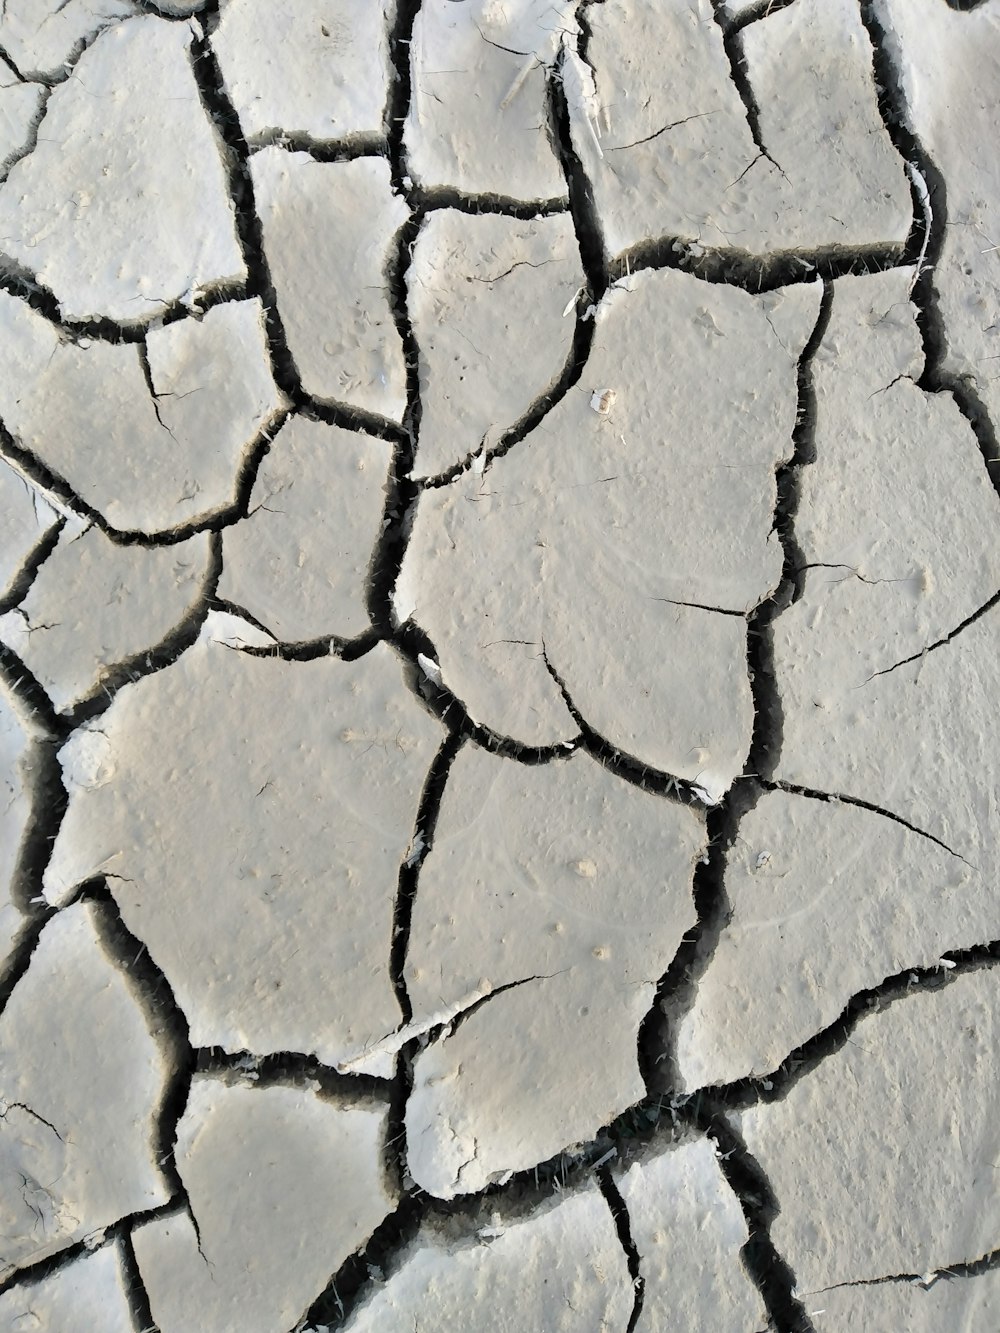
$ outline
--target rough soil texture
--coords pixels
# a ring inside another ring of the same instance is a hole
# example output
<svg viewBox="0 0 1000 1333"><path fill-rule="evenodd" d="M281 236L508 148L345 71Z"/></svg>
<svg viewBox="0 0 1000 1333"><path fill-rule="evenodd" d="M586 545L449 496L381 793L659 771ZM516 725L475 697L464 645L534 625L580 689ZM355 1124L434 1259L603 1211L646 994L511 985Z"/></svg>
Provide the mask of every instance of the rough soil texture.
<svg viewBox="0 0 1000 1333"><path fill-rule="evenodd" d="M1000 1324L1000 891L997 884L1000 758L1000 0L15 0L0 5L0 1333L857 1333L995 1333Z"/></svg>

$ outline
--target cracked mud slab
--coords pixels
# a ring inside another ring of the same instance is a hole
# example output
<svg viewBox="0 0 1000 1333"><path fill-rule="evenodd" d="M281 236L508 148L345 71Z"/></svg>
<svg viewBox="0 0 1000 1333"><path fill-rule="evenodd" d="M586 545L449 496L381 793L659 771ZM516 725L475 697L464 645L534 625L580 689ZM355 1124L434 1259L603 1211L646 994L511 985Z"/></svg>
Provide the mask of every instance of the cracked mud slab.
<svg viewBox="0 0 1000 1333"><path fill-rule="evenodd" d="M302 663L252 655L224 639L216 617L210 617L196 645L166 669L123 688L101 721L77 731L59 755L71 799L45 876L45 893L57 905L94 875L104 875L127 924L166 975L189 1022L193 1044L263 1054L301 1049L333 1065L358 1056L399 1018L388 965L398 869L413 832L420 789L441 730L410 696L396 655L382 645L354 664L328 657ZM206 886L198 912L187 911L189 884ZM254 726L233 728L222 707L223 700ZM181 708L188 714L184 728L174 725ZM250 971L240 964L249 953L256 960Z"/></svg>
<svg viewBox="0 0 1000 1333"><path fill-rule="evenodd" d="M92 1333L331 1333L335 1330L491 1330L994 1333L1000 1242L995 1183L1000 484L996 106L1000 97L1000 0L300 0L5 0L0 5L0 1329Z"/></svg>
<svg viewBox="0 0 1000 1333"><path fill-rule="evenodd" d="M0 1273L5 1279L16 1269L50 1256L128 1215L141 1213L166 1202L170 1192L156 1159L156 1119L169 1069L170 1050L159 1041L126 978L105 953L100 937L100 909L83 903L71 906L44 927L27 969L0 1018L0 1066L6 1071L0 1118L0 1217L4 1239ZM71 998L54 1033L47 1020L47 997L58 991ZM114 1103L107 1102L107 1089L115 1088Z"/></svg>
<svg viewBox="0 0 1000 1333"><path fill-rule="evenodd" d="M789 1259L804 1290L878 1278L888 1273L922 1274L982 1257L996 1248L996 1128L992 1113L993 1059L998 1002L997 971L987 968L958 976L940 989L920 989L859 1020L846 1043L778 1101L756 1106L738 1117L749 1150L763 1167L782 1205L770 1234Z"/></svg>
<svg viewBox="0 0 1000 1333"><path fill-rule="evenodd" d="M134 1234L136 1258L158 1328L164 1333L184 1333L202 1323L211 1328L289 1328L324 1286L329 1275L369 1234L393 1205L382 1178L380 1152L385 1120L385 1106L342 1106L308 1088L240 1086L211 1078L196 1078L178 1127L175 1160L188 1197L188 1211L163 1216L137 1228Z"/></svg>

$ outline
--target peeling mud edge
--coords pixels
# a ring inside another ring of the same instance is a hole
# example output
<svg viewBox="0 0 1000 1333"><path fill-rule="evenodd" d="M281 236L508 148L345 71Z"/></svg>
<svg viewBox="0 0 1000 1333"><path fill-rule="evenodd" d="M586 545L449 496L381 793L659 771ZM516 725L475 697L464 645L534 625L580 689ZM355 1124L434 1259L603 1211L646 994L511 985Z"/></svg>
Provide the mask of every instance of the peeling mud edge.
<svg viewBox="0 0 1000 1333"><path fill-rule="evenodd" d="M930 221L925 244L916 244L917 236L911 233L908 262L918 262L922 248L926 254L911 295L924 352L925 365L916 386L930 393L949 393L976 436L991 483L1000 495L1000 440L996 426L970 380L943 369L947 353L947 337L934 280L948 225L947 186L943 175L911 126L904 89L897 64L896 35L883 24L877 0L861 0L861 18L872 46L874 75L880 113L891 142L902 159L924 179L930 200ZM952 9L966 12L977 8L983 0L946 0ZM916 179L909 175L916 219L923 208Z"/></svg>

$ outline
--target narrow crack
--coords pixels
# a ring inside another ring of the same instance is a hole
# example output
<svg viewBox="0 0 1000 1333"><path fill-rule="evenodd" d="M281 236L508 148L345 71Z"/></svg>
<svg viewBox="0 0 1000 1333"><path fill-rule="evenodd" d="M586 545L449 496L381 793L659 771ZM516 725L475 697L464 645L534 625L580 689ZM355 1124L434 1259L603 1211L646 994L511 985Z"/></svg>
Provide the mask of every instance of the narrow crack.
<svg viewBox="0 0 1000 1333"><path fill-rule="evenodd" d="M400 1028L405 1028L414 1018L405 976L405 970L412 924L412 915L422 866L433 844L436 825L451 768L465 740L460 731L454 730L447 735L430 766L420 797L410 849L399 870L390 955L390 971L393 987L402 1017Z"/></svg>
<svg viewBox="0 0 1000 1333"><path fill-rule="evenodd" d="M598 305L607 287L607 265L603 232L591 185L573 142L570 112L563 81L563 73L567 57L563 47L554 66L546 75L546 100L553 144L567 183L570 210L579 245L584 272L589 285L592 302ZM585 14L585 6L578 6L577 18L580 29L578 52L584 64L588 64L588 49L592 33Z"/></svg>
<svg viewBox="0 0 1000 1333"><path fill-rule="evenodd" d="M784 171L767 149L762 136L760 121L760 109L748 75L746 58L739 27L731 23L725 0L711 0L715 20L722 34L723 47L730 67L730 76L744 107L747 125L758 154L763 157L784 177Z"/></svg>
<svg viewBox="0 0 1000 1333"><path fill-rule="evenodd" d="M1000 600L1000 589L993 596L945 636L935 641L918 651L886 668L875 672L867 678L865 685L878 677L892 673L901 667L922 659L932 652L949 644L966 629L973 625L996 606Z"/></svg>
<svg viewBox="0 0 1000 1333"><path fill-rule="evenodd" d="M220 534L212 532L209 537L209 556L207 569L197 599L179 623L152 646L140 649L106 669L97 685L70 707L57 713L60 723L70 731L106 712L121 689L171 666L194 644L200 633L213 602L222 571L222 546Z"/></svg>
<svg viewBox="0 0 1000 1333"><path fill-rule="evenodd" d="M336 139L322 140L305 133L295 133L275 127L257 133L246 141L251 156L265 148L276 147L290 153L305 153L318 163L350 162L365 157L386 157L388 153L388 142L384 134L359 131Z"/></svg>
<svg viewBox="0 0 1000 1333"><path fill-rule="evenodd" d="M268 345L275 382L293 405L300 401L302 393L301 380L288 346L284 328L278 311L275 292L263 244L263 230L258 216L249 162L250 150L242 131L235 107L227 91L207 29L203 35L195 38L191 45L192 68L206 117L219 136L223 163L227 170L230 196L233 204L237 236L248 274L247 294L258 297L263 304Z"/></svg>
<svg viewBox="0 0 1000 1333"><path fill-rule="evenodd" d="M426 1204L412 1195L405 1195L397 1206L375 1229L364 1246L344 1261L322 1292L312 1303L296 1327L333 1330L342 1327L358 1305L373 1281L380 1279L391 1260L402 1252L415 1237L426 1212Z"/></svg>
<svg viewBox="0 0 1000 1333"><path fill-rule="evenodd" d="M862 798L838 792L830 792L783 780L773 781L761 778L761 786L768 791L782 791L825 802L837 802L858 807L881 816L903 827L938 846L973 870L980 869L953 848L932 834L907 820L894 812Z"/></svg>
<svg viewBox="0 0 1000 1333"><path fill-rule="evenodd" d="M621 779L641 789L699 809L706 804L703 790L696 781L676 776L644 764L641 760L614 746L593 729L577 707L564 681L551 662L543 643L540 652L545 666L574 722L580 729L577 745L604 767Z"/></svg>
<svg viewBox="0 0 1000 1333"><path fill-rule="evenodd" d="M410 207L423 215L436 210L449 209L471 215L500 215L519 220L529 220L563 214L570 210L568 198L560 196L531 200L526 200L496 193L474 193L447 186L426 187L410 184L404 193Z"/></svg>
<svg viewBox="0 0 1000 1333"><path fill-rule="evenodd" d="M0 1120L5 1120L11 1110L20 1110L50 1130L61 1143L65 1143L65 1139L54 1124L25 1103L19 1101L9 1102L0 1099Z"/></svg>
<svg viewBox="0 0 1000 1333"><path fill-rule="evenodd" d="M634 1292L633 1305L625 1333L634 1333L642 1314L645 1291L645 1281L642 1273L641 1258L632 1235L628 1209L609 1167L605 1165L596 1170L596 1177L615 1224L619 1241L625 1254Z"/></svg>
<svg viewBox="0 0 1000 1333"><path fill-rule="evenodd" d="M277 1051L262 1055L246 1050L233 1051L214 1046L193 1048L193 1073L250 1083L259 1088L286 1087L318 1089L323 1095L340 1100L355 1101L361 1098L385 1101L390 1089L391 1080L367 1073L346 1073L340 1068L325 1064L313 1054L295 1051Z"/></svg>
<svg viewBox="0 0 1000 1333"><path fill-rule="evenodd" d="M529 437L580 380L592 350L596 326L593 314L592 292L588 283L575 299L575 321L573 338L563 369L515 423L503 432L495 444L487 448L481 445L458 463L439 473L419 479L416 484L420 490L438 488L448 485L478 465L485 474L497 459L505 455L518 444Z"/></svg>
<svg viewBox="0 0 1000 1333"><path fill-rule="evenodd" d="M174 1217L184 1206L184 1199L176 1195L161 1205L127 1214L101 1229L105 1239L96 1245L92 1236L67 1245L45 1258L21 1265L0 1284L0 1296L41 1282L90 1254L116 1244L128 1236L134 1227L156 1219ZM149 1329L145 1329L143 1333L156 1333L155 1324Z"/></svg>
<svg viewBox="0 0 1000 1333"><path fill-rule="evenodd" d="M139 529L123 529L111 525L98 509L83 499L64 477L19 443L0 421L0 456L22 473L41 490L55 497L81 517L89 520L112 542L120 546L162 547L178 544L201 532L217 532L240 521L247 513L250 495L262 461L270 448L271 442L291 414L279 409L244 448L237 470L233 489L236 498L200 517L168 529L152 533Z"/></svg>
<svg viewBox="0 0 1000 1333"><path fill-rule="evenodd" d="M35 151L38 142L41 125L46 113L52 89L45 87L38 109L29 126L27 135L21 146L7 156L0 171L0 183L6 181L13 167L20 161L28 157Z"/></svg>
<svg viewBox="0 0 1000 1333"><path fill-rule="evenodd" d="M149 1296L141 1274L134 1246L132 1231L128 1228L122 1228L119 1234L119 1249L123 1274L123 1284L133 1326L135 1333L160 1333L153 1316Z"/></svg>

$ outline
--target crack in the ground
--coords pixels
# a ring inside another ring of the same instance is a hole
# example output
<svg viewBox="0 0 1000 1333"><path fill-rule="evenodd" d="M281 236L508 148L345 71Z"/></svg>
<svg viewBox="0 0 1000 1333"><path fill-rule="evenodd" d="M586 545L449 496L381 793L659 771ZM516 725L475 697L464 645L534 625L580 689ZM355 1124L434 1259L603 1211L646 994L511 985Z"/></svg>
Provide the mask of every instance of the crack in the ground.
<svg viewBox="0 0 1000 1333"><path fill-rule="evenodd" d="M548 673L559 691L563 701L574 722L579 728L579 735L572 748L580 748L617 777L641 789L700 810L708 803L704 790L697 781L676 776L665 771L651 767L636 757L614 746L591 726L576 705L565 682L552 663L542 643L541 656Z"/></svg>
<svg viewBox="0 0 1000 1333"><path fill-rule="evenodd" d="M995 608L1000 600L1000 589L989 598L989 599L946 635L925 646L920 650L886 668L872 673L864 683L867 684L879 677L889 674L906 665L925 658L932 652L949 644L966 629L978 622L982 617Z"/></svg>
<svg viewBox="0 0 1000 1333"><path fill-rule="evenodd" d="M486 465L529 434L581 375L594 337L589 308L607 291L613 271L667 266L753 292L823 278L821 313L798 366L799 406L792 457L778 469L775 526L785 555L780 586L749 618L747 655L754 700L754 732L743 774L707 817L708 850L694 877L697 922L661 980L639 1036L639 1056L649 1094L577 1150L564 1152L499 1184L447 1204L412 1188L314 1301L303 1320L336 1326L428 1215L473 1216L484 1200L500 1197L535 1201L594 1171L613 1215L637 1290L629 1330L641 1317L642 1277L625 1207L607 1161L628 1156L628 1146L675 1134L678 1119L711 1137L752 1232L743 1257L778 1333L804 1333L812 1327L794 1291L794 1277L771 1243L768 1229L778 1208L769 1185L724 1114L761 1097L772 1100L847 1040L859 1016L924 984L947 984L952 975L1000 961L1000 945L990 944L955 953L939 968L909 970L853 997L838 1020L795 1050L774 1074L671 1099L671 1033L663 1011L695 985L726 920L725 861L743 816L763 791L783 789L821 800L844 800L895 820L958 856L935 837L864 801L771 781L781 741L781 711L770 652L770 622L800 596L803 566L793 533L799 468L812 461L815 408L810 365L829 321L833 277L917 263L913 295L926 356L920 388L951 393L975 432L998 490L996 433L971 384L943 372L945 340L932 279L945 225L944 182L906 126L902 98L871 0L862 0L884 121L907 168L914 200L914 227L906 244L752 255L735 250L706 250L674 236L642 242L608 264L592 190L574 147L562 74L565 50L547 77L549 129L567 181L568 199L524 201L414 186L407 175L403 136L410 95L409 43L420 0L400 0L390 40L395 77L386 110L385 133L323 145L275 132L246 143L207 36L195 42L193 62L205 110L222 137L248 282L208 292L200 306L257 295L264 305L274 378L301 415L378 435L394 444L382 535L373 550L366 595L373 630L351 641L329 637L244 651L302 661L334 652L348 658L387 640L405 661L411 691L449 730L424 782L410 853L400 868L391 947L391 973L405 1028L413 1016L404 973L413 904L451 763L466 740L523 763L553 762L580 747L625 781L697 805L696 785L647 768L594 733L545 659L581 732L570 742L550 747L523 747L473 722L459 699L419 671L418 656L437 657L429 638L415 624L394 624L392 599L421 487L442 485L468 470L475 457L419 485L410 480L421 416L417 345L406 307L406 271L423 216L439 207L528 218L571 211L588 284L578 298L574 346L560 379L485 456ZM411 214L395 238L388 276L392 307L407 366L407 408L402 425L344 404L322 402L304 393L278 313L253 198L248 158L266 142L332 162L373 155L388 156L395 191L409 203ZM132 1311L140 1325L153 1322L129 1238L132 1222L174 1211L185 1198L173 1156L177 1127L195 1070L277 1082L316 1079L332 1092L386 1096L386 1080L334 1071L299 1052L263 1056L189 1048L187 1024L163 976L124 926L107 886L98 881L82 886L74 899L97 903L105 948L130 980L147 1015L155 1013L176 1046L175 1074L158 1121L158 1151L175 1192L167 1205L115 1224L108 1237L121 1236L137 1292ZM55 747L68 731L107 705L59 716L24 665L9 652L0 659L20 698L38 712L56 739L40 742L49 764L36 785L32 828L22 850L21 896L26 910L67 802ZM6 434L1 445L26 473L121 543L168 545L207 528L215 531L246 516L253 480L271 441L267 433L246 453L235 505L211 518L158 536L110 529L65 483ZM792 0L761 0L734 19L720 0L712 0L748 122L761 153L759 114L743 63L739 31ZM68 334L140 343L144 330L103 321L63 325L52 293L12 271L1 282ZM399 1053L391 1093L387 1170L405 1183L404 1114L419 1037L411 1037ZM246 612L216 598L220 543L214 538L214 579L153 670L170 664L193 640L209 607L229 610L268 632ZM26 970L40 930L55 912L36 910L27 920L0 989L3 1002ZM27 557L16 586L25 589L58 540L61 523ZM77 1245L17 1275L54 1269L83 1251ZM1000 592L955 630L924 651L941 646L997 604ZM452 1024L501 991L537 978L524 978L492 991L452 1018ZM581 3L579 53L585 63L589 29ZM177 304L162 318L165 324L191 313ZM204 7L210 29L219 16L216 2Z"/></svg>
<svg viewBox="0 0 1000 1333"><path fill-rule="evenodd" d="M736 89L744 108L747 126L759 156L764 158L784 177L785 173L769 151L763 139L760 123L760 109L748 74L740 27L732 24L725 0L711 0L714 19L722 34L722 43L729 65L730 78Z"/></svg>
<svg viewBox="0 0 1000 1333"><path fill-rule="evenodd" d="M309 134L286 131L276 127L251 136L247 141L250 156L267 147L277 147L289 153L305 153L318 163L350 162L365 157L387 157L388 145L385 134L361 131L329 140L319 139Z"/></svg>
<svg viewBox="0 0 1000 1333"><path fill-rule="evenodd" d="M794 1273L771 1241L770 1228L780 1208L767 1177L727 1117L723 1106L706 1097L691 1107L691 1120L716 1146L719 1165L744 1214L750 1235L741 1252L744 1267L760 1293L775 1333L815 1333L814 1327L797 1294Z"/></svg>
<svg viewBox="0 0 1000 1333"><path fill-rule="evenodd" d="M157 1219L178 1216L185 1208L185 1197L173 1196L163 1204L130 1213L100 1229L104 1239L89 1236L66 1246L43 1259L21 1265L0 1284L0 1296L16 1290L42 1281L91 1253L123 1241L130 1236L134 1227Z"/></svg>
<svg viewBox="0 0 1000 1333"><path fill-rule="evenodd" d="M892 59L888 35L878 14L876 0L859 0L862 20L872 46L874 75L880 113L893 146L907 165L915 211L914 229L907 247L920 266L911 295L924 352L924 368L916 384L929 393L948 393L972 429L994 488L1000 495L1000 437L987 409L970 378L946 371L947 337L935 283L935 272L942 250L948 223L947 189L944 177L909 123L908 109L901 76ZM914 241L922 229L923 234L914 254Z"/></svg>
<svg viewBox="0 0 1000 1333"><path fill-rule="evenodd" d="M961 949L947 949L939 962L928 966L908 967L851 996L837 1018L796 1047L770 1072L750 1075L727 1084L710 1085L674 1099L678 1113L706 1098L730 1111L743 1110L760 1103L770 1103L783 1100L791 1090L826 1060L848 1044L860 1020L870 1014L882 1012L891 1005L902 1002L911 995L945 987L964 974L1000 966L1000 940Z"/></svg>
<svg viewBox="0 0 1000 1333"><path fill-rule="evenodd" d="M836 802L864 809L896 823L939 847L974 870L980 869L958 851L934 835L909 821L895 812L863 798L848 794L823 790L784 780L761 779L761 786L768 791L782 791L823 802Z"/></svg>
<svg viewBox="0 0 1000 1333"><path fill-rule="evenodd" d="M65 517L58 516L51 527L39 538L22 560L20 566L11 582L6 595L0 597L0 615L17 607L24 600L41 568L56 548L66 524Z"/></svg>
<svg viewBox="0 0 1000 1333"><path fill-rule="evenodd" d="M912 262L910 243L885 242L849 247L834 244L808 249L776 250L766 254L758 254L732 247L709 247L688 236L666 235L637 242L613 258L609 264L609 278L614 280L648 269L675 269L708 283L733 286L754 295L769 292L781 287L846 276L877 273L904 266Z"/></svg>
<svg viewBox="0 0 1000 1333"><path fill-rule="evenodd" d="M645 1291L645 1283L642 1271L642 1258L634 1241L628 1209L609 1167L605 1165L595 1169L596 1179L613 1218L620 1244L625 1255L634 1293L633 1304L625 1333L634 1333L642 1314Z"/></svg>

